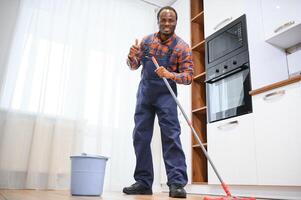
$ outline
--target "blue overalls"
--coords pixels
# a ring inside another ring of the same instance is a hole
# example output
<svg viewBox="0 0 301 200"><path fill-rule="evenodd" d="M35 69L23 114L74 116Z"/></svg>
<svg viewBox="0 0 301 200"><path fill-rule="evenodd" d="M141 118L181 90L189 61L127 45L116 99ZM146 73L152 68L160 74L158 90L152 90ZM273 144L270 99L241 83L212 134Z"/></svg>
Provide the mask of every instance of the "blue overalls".
<svg viewBox="0 0 301 200"><path fill-rule="evenodd" d="M153 181L153 167L151 150L150 145L153 133L154 122L155 114L157 114L161 132L161 140L166 171L168 180L167 185L176 184L183 186L187 185L187 177L185 157L181 144L180 137L180 127L177 115L177 105L164 82L154 71L156 68L151 59L153 55L149 55L149 49L148 45L143 45L143 57L142 62L143 66L142 73L142 78L140 82L137 94L137 100L135 114L135 127L133 132L133 136L136 159L136 166L134 174L135 180L147 187L151 188ZM159 56L155 56L160 66L163 66L169 70L170 62L170 57L177 42L176 38L170 46L167 55ZM177 94L177 89L176 84L173 80L168 80L175 94Z"/></svg>

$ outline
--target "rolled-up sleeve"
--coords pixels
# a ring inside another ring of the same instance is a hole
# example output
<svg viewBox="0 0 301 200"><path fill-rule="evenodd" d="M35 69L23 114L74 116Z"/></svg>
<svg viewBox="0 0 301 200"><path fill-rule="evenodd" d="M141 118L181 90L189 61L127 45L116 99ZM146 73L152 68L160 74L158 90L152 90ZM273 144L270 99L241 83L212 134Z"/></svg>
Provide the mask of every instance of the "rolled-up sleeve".
<svg viewBox="0 0 301 200"><path fill-rule="evenodd" d="M175 76L174 81L179 84L182 84L187 85L191 84L193 76L193 71L194 73L193 67L192 54L191 50L188 45L185 45L179 53L178 56L178 69L179 73L173 72Z"/></svg>
<svg viewBox="0 0 301 200"><path fill-rule="evenodd" d="M127 60L127 64L131 70L135 70L138 69L141 64L140 65L140 60L139 60L135 57L131 59L131 58L128 57Z"/></svg>

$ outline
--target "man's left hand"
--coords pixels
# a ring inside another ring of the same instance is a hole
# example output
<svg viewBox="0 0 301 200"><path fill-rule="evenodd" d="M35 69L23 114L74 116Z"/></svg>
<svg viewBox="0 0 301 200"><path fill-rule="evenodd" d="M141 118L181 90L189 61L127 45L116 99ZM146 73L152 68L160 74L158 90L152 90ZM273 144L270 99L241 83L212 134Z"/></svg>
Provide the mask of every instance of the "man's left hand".
<svg viewBox="0 0 301 200"><path fill-rule="evenodd" d="M164 77L168 79L174 79L175 77L175 75L167 70L167 69L161 66L160 67L155 70L155 71L159 77L163 78Z"/></svg>

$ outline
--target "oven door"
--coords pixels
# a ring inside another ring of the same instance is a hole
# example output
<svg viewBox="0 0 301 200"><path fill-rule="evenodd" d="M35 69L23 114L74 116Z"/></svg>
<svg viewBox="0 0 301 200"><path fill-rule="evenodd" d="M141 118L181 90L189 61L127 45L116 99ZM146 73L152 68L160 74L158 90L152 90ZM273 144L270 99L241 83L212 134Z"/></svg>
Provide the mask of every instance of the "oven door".
<svg viewBox="0 0 301 200"><path fill-rule="evenodd" d="M212 122L244 114L252 112L252 107L251 96L248 94L251 88L250 79L250 72L249 68L245 68L241 67L227 74L217 78L206 81L207 98L208 110L208 119L209 123Z"/></svg>

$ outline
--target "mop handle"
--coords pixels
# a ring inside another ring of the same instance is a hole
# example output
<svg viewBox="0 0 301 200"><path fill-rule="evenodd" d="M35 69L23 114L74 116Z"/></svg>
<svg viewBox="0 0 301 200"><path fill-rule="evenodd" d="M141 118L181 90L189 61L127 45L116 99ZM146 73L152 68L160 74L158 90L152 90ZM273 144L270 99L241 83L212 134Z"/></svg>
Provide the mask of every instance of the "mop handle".
<svg viewBox="0 0 301 200"><path fill-rule="evenodd" d="M211 165L221 184L227 196L231 196L231 194L227 186L223 181L215 166L212 161L205 148L195 130L192 125L191 121L189 119L180 103L177 98L170 85L165 77L163 77L163 81L164 81L174 100L175 100L183 115L190 128L192 131L195 138L198 142L204 154ZM156 68L159 68L159 65L155 57L153 57L151 58Z"/></svg>

